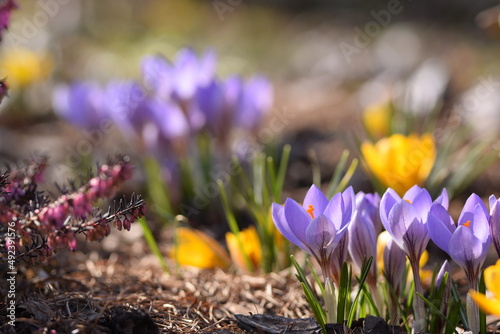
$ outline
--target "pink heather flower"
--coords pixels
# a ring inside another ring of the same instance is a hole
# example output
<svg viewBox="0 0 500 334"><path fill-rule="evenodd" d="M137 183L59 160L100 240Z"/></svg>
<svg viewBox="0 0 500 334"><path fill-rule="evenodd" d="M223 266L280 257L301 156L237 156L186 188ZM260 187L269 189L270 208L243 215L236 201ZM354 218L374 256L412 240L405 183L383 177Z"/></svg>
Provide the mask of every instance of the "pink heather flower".
<svg viewBox="0 0 500 334"><path fill-rule="evenodd" d="M0 41L2 37L2 31L8 29L8 27L10 22L11 12L12 10L18 8L18 6L15 0L0 0Z"/></svg>

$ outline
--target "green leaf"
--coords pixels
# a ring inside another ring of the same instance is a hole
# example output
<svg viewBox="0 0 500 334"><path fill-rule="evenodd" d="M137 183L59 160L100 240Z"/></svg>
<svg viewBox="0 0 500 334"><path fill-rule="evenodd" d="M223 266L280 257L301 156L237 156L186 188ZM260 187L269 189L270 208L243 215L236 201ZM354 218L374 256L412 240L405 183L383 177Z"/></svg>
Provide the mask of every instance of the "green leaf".
<svg viewBox="0 0 500 334"><path fill-rule="evenodd" d="M288 144L283 147L280 163L276 180L275 189L275 200L278 201L280 200L282 191L284 184L286 173L288 166L289 159L291 151L291 145Z"/></svg>
<svg viewBox="0 0 500 334"><path fill-rule="evenodd" d="M243 243L240 236L240 230L237 222L233 212L229 204L224 186L221 180L217 181L220 197L227 221L231 231L235 236L237 240L240 251L244 258L245 264L249 271L253 271L257 269L254 266L249 256L245 251Z"/></svg>
<svg viewBox="0 0 500 334"><path fill-rule="evenodd" d="M415 293L428 305L430 309L433 313L438 315L444 320L451 326L453 326L456 324L451 323L447 317L441 313L439 309L436 308L436 306L421 294L419 292ZM457 332L455 328L455 332Z"/></svg>
<svg viewBox="0 0 500 334"><path fill-rule="evenodd" d="M141 217L140 219L139 217L139 222L143 231L144 237L148 245L152 252L157 258L164 272L170 274L170 271L168 265L165 260L152 233L146 220L145 217Z"/></svg>
<svg viewBox="0 0 500 334"><path fill-rule="evenodd" d="M365 282L369 272L369 270L373 261L373 257L370 257L366 262L361 269L361 274L359 279L358 280L358 290L352 305L351 306L348 317L347 322L347 327L350 327L352 324L358 303L359 298L362 291L361 287Z"/></svg>
<svg viewBox="0 0 500 334"><path fill-rule="evenodd" d="M348 267L346 262L344 262L341 271L339 288L339 292L337 308L337 323L342 324L345 319L345 313L346 309L347 297L350 293L349 278L349 274Z"/></svg>
<svg viewBox="0 0 500 334"><path fill-rule="evenodd" d="M338 193L337 188L340 182L343 173L347 163L347 160L350 154L349 150L344 150L335 169L331 179L329 185L327 192L327 198L331 198L337 191Z"/></svg>

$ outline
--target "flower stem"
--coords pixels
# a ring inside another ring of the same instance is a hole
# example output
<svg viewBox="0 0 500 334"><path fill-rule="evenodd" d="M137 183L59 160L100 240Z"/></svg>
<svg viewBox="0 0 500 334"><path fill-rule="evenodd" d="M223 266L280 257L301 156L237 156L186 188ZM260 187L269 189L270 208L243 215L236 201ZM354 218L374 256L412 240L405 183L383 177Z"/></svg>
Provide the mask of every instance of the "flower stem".
<svg viewBox="0 0 500 334"><path fill-rule="evenodd" d="M330 278L326 278L325 283L325 305L326 311L327 323L335 323L337 319L337 300L335 290L335 286L331 279Z"/></svg>
<svg viewBox="0 0 500 334"><path fill-rule="evenodd" d="M467 293L466 302L467 320L468 318L469 325L471 332L475 334L479 334L480 330L479 311L478 307L472 300L469 293ZM471 290L478 291L478 283L476 277L469 277L469 286Z"/></svg>
<svg viewBox="0 0 500 334"><path fill-rule="evenodd" d="M426 319L424 303L423 300L416 294L418 293L423 295L423 289L421 284L419 263L418 259L410 259L410 262L413 273L414 278L415 294L413 301L414 316L413 327L412 333L417 334L415 333L420 333L425 331L426 323Z"/></svg>

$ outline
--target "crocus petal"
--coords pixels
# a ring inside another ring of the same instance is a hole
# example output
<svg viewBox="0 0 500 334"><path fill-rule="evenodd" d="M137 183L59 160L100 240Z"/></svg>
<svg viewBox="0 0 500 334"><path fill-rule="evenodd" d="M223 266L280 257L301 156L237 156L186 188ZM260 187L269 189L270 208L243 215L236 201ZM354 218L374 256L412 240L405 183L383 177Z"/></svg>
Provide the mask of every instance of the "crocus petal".
<svg viewBox="0 0 500 334"><path fill-rule="evenodd" d="M489 298L484 295L484 294L477 292L473 290L470 290L469 293L474 302L478 305L481 310L486 313L496 315L500 315L500 298Z"/></svg>
<svg viewBox="0 0 500 334"><path fill-rule="evenodd" d="M494 205L497 201L496 197L493 195L492 194L489 198L489 204L490 210L490 214L492 214L493 208Z"/></svg>
<svg viewBox="0 0 500 334"><path fill-rule="evenodd" d="M366 212L361 212L357 211L348 228L349 234L349 253L355 264L360 268L362 267L364 259L368 259L370 257L376 257L376 238L373 224L370 218ZM372 265L372 270L374 270L376 266L376 261Z"/></svg>
<svg viewBox="0 0 500 334"><path fill-rule="evenodd" d="M234 264L241 270L250 272L259 268L262 258L262 250L259 237L255 226L252 226L239 232L239 237L243 247L241 247L237 236L230 232L226 232L226 241L231 258ZM247 256L251 263L247 263L246 258Z"/></svg>
<svg viewBox="0 0 500 334"><path fill-rule="evenodd" d="M215 74L217 62L217 56L216 51L212 49L205 52L201 58L199 66L200 67L199 72L199 84L202 86L208 84L213 78Z"/></svg>
<svg viewBox="0 0 500 334"><path fill-rule="evenodd" d="M414 202L416 197L421 193L422 189L422 188L417 185L413 185L404 195L403 198L412 201L410 202Z"/></svg>
<svg viewBox="0 0 500 334"><path fill-rule="evenodd" d="M390 232L391 228L390 223L389 225L388 217L391 210L395 204L401 201L401 197L392 189L388 188L384 194L380 202L380 216L382 223L386 230Z"/></svg>
<svg viewBox="0 0 500 334"><path fill-rule="evenodd" d="M172 255L177 260L179 264L204 268L227 267L230 262L229 256L225 250L221 247L219 243L209 236L201 231L188 228L181 227L176 230L177 245Z"/></svg>
<svg viewBox="0 0 500 334"><path fill-rule="evenodd" d="M414 186L405 194L403 198L410 201L413 205L419 214L421 219L425 219L426 218L432 204L432 199L430 195L427 190L419 187L418 186Z"/></svg>
<svg viewBox="0 0 500 334"><path fill-rule="evenodd" d="M482 209L484 211L484 215L488 217L488 211L485 205L479 196L474 193L469 196L469 197L464 205L463 209L459 218L458 221L459 224L463 224L465 221L474 219L470 215L475 209L478 204ZM466 217L463 216L465 215Z"/></svg>
<svg viewBox="0 0 500 334"><path fill-rule="evenodd" d="M367 212L371 219L375 230L375 234L378 235L382 231L383 227L381 220L379 211L380 203L381 198L379 194L376 193L370 194L364 194L361 203L357 204L357 208Z"/></svg>
<svg viewBox="0 0 500 334"><path fill-rule="evenodd" d="M175 85L174 89L179 98L183 100L187 100L194 96L196 88L198 84L199 68L199 62L195 53L192 49L182 49L176 54L175 67Z"/></svg>
<svg viewBox="0 0 500 334"><path fill-rule="evenodd" d="M450 280L451 276L451 271L450 266L448 260L445 260L438 273L436 277L436 287L438 290L440 286L444 277L444 275L447 271L449 273L448 277L448 281Z"/></svg>
<svg viewBox="0 0 500 334"><path fill-rule="evenodd" d="M429 239L428 233L426 225L421 222L420 215L414 206L404 201L402 201L394 206L389 215L388 219L392 229L389 231L397 244L410 256L420 257Z"/></svg>
<svg viewBox="0 0 500 334"><path fill-rule="evenodd" d="M304 244L307 244L306 234L306 230L310 223L312 219L311 217L300 204L299 204L294 200L289 198L285 201L284 210L284 214L289 227L292 232L296 237L300 241Z"/></svg>
<svg viewBox="0 0 500 334"><path fill-rule="evenodd" d="M446 189L443 189L442 193L438 197L434 202L434 203L438 203L442 205L447 211L449 207L449 197Z"/></svg>
<svg viewBox="0 0 500 334"><path fill-rule="evenodd" d="M307 244L315 251L317 255L322 254L323 250L327 253L335 248L336 244L334 244L335 237L337 233L335 227L329 219L325 215L321 215L314 219L313 219L307 228L306 233Z"/></svg>
<svg viewBox="0 0 500 334"><path fill-rule="evenodd" d="M368 142L362 143L361 150L367 166L372 174L383 184L393 189L399 194L403 194L414 185L423 185L434 163L436 153L434 140L431 134L424 134L420 136L417 134L410 134L408 137L401 134L395 134L391 136L381 139L374 145Z"/></svg>
<svg viewBox="0 0 500 334"><path fill-rule="evenodd" d="M307 252L310 252L306 245L296 237L294 233L291 229L285 217L284 206L274 203L272 205L272 217L275 225L279 232L292 243L301 248Z"/></svg>
<svg viewBox="0 0 500 334"><path fill-rule="evenodd" d="M312 185L308 191L304 199L303 206L307 210L311 204L314 210L312 215L317 216L324 212L326 207L328 204L328 200L321 190L315 185Z"/></svg>
<svg viewBox="0 0 500 334"><path fill-rule="evenodd" d="M492 206L490 221L490 227L491 237L494 244L497 252L500 257L500 201L495 201L495 202Z"/></svg>
<svg viewBox="0 0 500 334"><path fill-rule="evenodd" d="M336 229L340 229L342 227L343 205L342 193L337 193L329 202L325 209L323 213L334 224Z"/></svg>
<svg viewBox="0 0 500 334"><path fill-rule="evenodd" d="M478 269L484 261L487 251L483 247L483 243L478 238L474 236L470 228L460 225L450 239L448 253L452 258L456 262L465 270L470 272Z"/></svg>
<svg viewBox="0 0 500 334"><path fill-rule="evenodd" d="M91 129L98 128L104 117L104 95L102 91L96 84L88 82L79 82L69 86L59 86L55 89L52 97L54 109L58 114L72 124L78 127Z"/></svg>
<svg viewBox="0 0 500 334"><path fill-rule="evenodd" d="M342 209L343 214L342 221L342 226L346 226L351 220L355 211L356 207L356 200L354 191L352 187L353 186L349 186L342 194L343 206L343 211Z"/></svg>
<svg viewBox="0 0 500 334"><path fill-rule="evenodd" d="M143 103L145 103L146 107L150 109L156 123L159 127L163 136L168 139L173 139L187 135L189 131L189 125L185 116L181 109L175 104L170 103L153 99L149 99Z"/></svg>
<svg viewBox="0 0 500 334"><path fill-rule="evenodd" d="M493 293L494 296L500 299L500 260L497 260L496 264L485 269L484 273L485 281L486 286L489 291Z"/></svg>
<svg viewBox="0 0 500 334"><path fill-rule="evenodd" d="M451 217L446 209L441 205L435 202L431 207L428 217L427 225L428 231L430 237L437 246L446 252L448 252L451 237L453 233L457 229Z"/></svg>
<svg viewBox="0 0 500 334"><path fill-rule="evenodd" d="M141 61L141 66L143 82L145 87L149 90L156 91L164 82L168 82L171 74L171 67L168 63L165 58L159 55L145 56Z"/></svg>
<svg viewBox="0 0 500 334"><path fill-rule="evenodd" d="M484 204L482 207L479 203L475 208L473 214L474 212L474 217L471 223L470 227L474 235L480 240L484 243L490 238L490 230L489 221L490 217L489 213L484 211Z"/></svg>
<svg viewBox="0 0 500 334"><path fill-rule="evenodd" d="M221 84L218 80L213 80L208 84L198 88L196 95L196 101L198 105L199 110L204 114L208 124L212 129L217 130L222 126L221 122L223 121L225 107L224 94Z"/></svg>
<svg viewBox="0 0 500 334"><path fill-rule="evenodd" d="M406 256L404 251L395 243L393 239L390 239L387 243L383 255L383 267L386 274L395 291L399 290L401 284L404 271L406 264Z"/></svg>
<svg viewBox="0 0 500 334"><path fill-rule="evenodd" d="M236 124L247 129L252 130L256 128L260 123L263 117L271 108L273 97L272 86L268 80L265 77L257 76L248 80L242 88L243 88L240 92L235 118Z"/></svg>

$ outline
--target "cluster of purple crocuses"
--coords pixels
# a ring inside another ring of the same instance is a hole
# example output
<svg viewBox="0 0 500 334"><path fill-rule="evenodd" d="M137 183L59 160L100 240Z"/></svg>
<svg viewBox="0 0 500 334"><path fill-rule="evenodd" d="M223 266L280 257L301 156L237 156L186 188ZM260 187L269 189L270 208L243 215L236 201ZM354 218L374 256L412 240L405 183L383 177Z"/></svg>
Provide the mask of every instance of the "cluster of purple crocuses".
<svg viewBox="0 0 500 334"><path fill-rule="evenodd" d="M255 132L266 114L270 110L273 98L273 91L270 83L265 77L257 75L245 80L236 74L223 80L216 76L216 57L213 51L209 51L198 57L192 49L182 49L177 54L174 61L170 62L160 55L147 56L141 61L142 80L111 81L103 88L93 82L80 82L67 86L62 86L55 90L53 97L54 108L57 113L72 124L84 128L99 128L103 122L111 120L121 131L125 137L136 143L139 142L162 165L165 181L170 182L176 173L178 158L187 156L196 151L196 144L201 134L206 136L218 149L212 151L213 155L230 153L232 140L236 133L242 130Z"/></svg>
<svg viewBox="0 0 500 334"><path fill-rule="evenodd" d="M340 262L335 259L346 252L341 240L347 238L346 244L353 261L359 268L368 257L376 258L376 240L382 224L392 238L391 242L387 243L384 255L384 271L390 283L397 284L401 281L406 260L404 254L408 258L414 274L415 292L423 293L419 276L419 261L430 239L443 250L458 264L464 269L469 280L470 288L476 290L481 267L493 242L500 257L500 199L490 196L490 212L477 194L472 194L466 202L456 225L448 211L449 200L445 189L434 202L426 189L415 186L408 190L402 198L393 190L389 188L380 199L378 195L359 193L355 196L352 187L328 200L318 187L313 185L307 193L302 205L289 198L281 205L274 203L272 209L273 220L278 230L290 241L314 257L320 265L325 279L332 279L337 282ZM422 330L425 325L424 302L416 295L414 301L415 332ZM477 331L476 323L473 318L470 325L473 332ZM369 275L376 275L376 269L372 268ZM369 277L366 282L370 285Z"/></svg>

